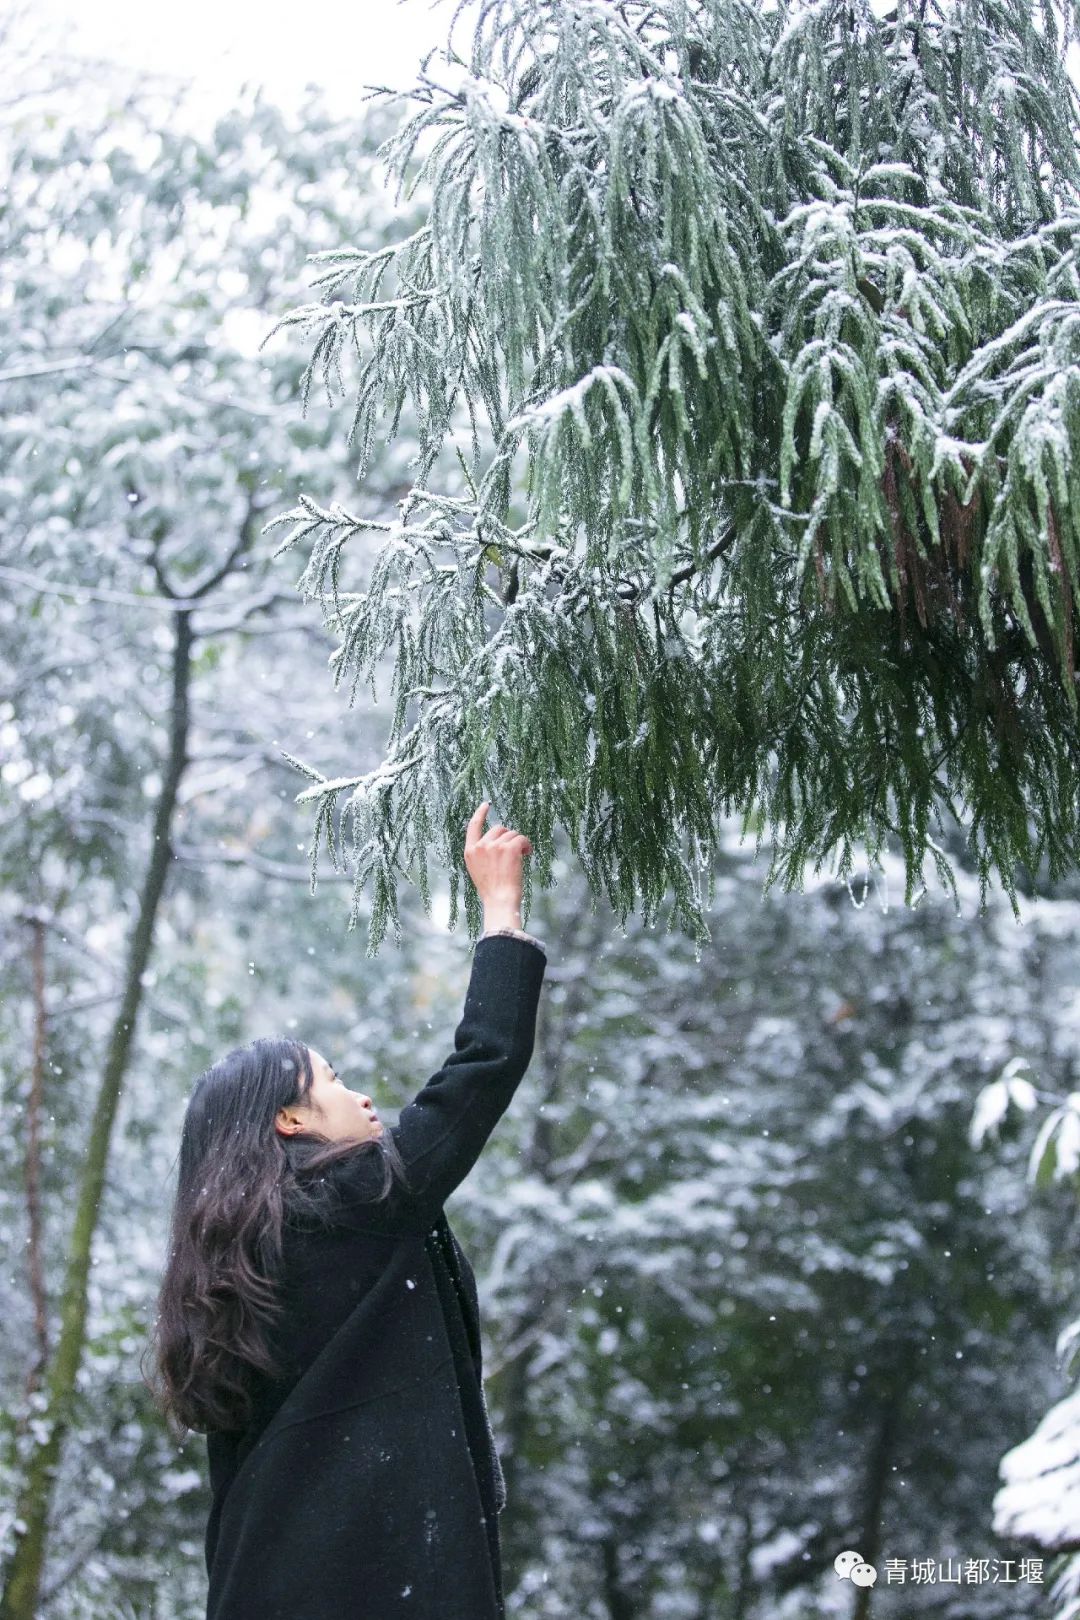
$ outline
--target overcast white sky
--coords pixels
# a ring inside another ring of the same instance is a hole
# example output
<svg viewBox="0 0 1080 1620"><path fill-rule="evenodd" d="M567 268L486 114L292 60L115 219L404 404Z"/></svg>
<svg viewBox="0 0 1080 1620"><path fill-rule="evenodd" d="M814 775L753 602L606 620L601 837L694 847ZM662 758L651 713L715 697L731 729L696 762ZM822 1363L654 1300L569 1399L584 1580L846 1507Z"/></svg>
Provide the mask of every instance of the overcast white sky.
<svg viewBox="0 0 1080 1620"><path fill-rule="evenodd" d="M29 0L31 13L42 28L52 28L70 47L97 56L110 56L149 70L194 77L197 88L196 101L209 111L228 104L244 80L263 83L276 100L287 106L298 100L309 81L322 86L333 111L344 116L358 109L358 88L367 81L404 87L411 83L424 52L446 41L455 0L306 0L289 5L276 0L76 0ZM454 37L462 50L471 38L471 17L460 18ZM1080 50L1074 40L1067 54L1071 75L1080 85ZM886 10L890 0L880 0L874 10ZM0 11L10 8L10 0L0 0Z"/></svg>
<svg viewBox="0 0 1080 1620"><path fill-rule="evenodd" d="M454 0L311 0L289 6L277 0L176 0L33 0L32 14L40 30L47 28L74 51L117 59L145 69L196 79L199 100L226 106L244 80L263 83L275 99L289 106L310 81L323 87L333 111L342 115L359 110L358 88L365 82L385 82L403 88L411 82L425 50L446 43ZM461 18L454 39L462 48L472 35L468 17Z"/></svg>

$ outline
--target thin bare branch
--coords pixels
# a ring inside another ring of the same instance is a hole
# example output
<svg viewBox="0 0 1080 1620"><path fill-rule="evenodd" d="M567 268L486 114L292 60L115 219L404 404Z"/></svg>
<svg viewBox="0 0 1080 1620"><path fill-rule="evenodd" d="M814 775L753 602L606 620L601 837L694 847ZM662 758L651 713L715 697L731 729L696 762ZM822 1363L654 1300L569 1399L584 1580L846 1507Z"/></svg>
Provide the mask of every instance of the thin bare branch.
<svg viewBox="0 0 1080 1620"><path fill-rule="evenodd" d="M173 854L178 861L203 865L239 865L247 867L265 876L286 881L311 883L311 867L275 861L251 851L232 851L173 844ZM319 873L318 881L330 883L352 881L349 873Z"/></svg>

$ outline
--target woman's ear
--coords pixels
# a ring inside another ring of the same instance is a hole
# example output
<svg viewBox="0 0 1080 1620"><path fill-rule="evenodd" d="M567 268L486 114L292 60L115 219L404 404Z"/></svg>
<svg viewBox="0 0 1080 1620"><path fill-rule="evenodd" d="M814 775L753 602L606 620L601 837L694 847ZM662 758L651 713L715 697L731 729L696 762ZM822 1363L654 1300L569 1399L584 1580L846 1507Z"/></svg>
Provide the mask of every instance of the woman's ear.
<svg viewBox="0 0 1080 1620"><path fill-rule="evenodd" d="M275 1117L275 1127L279 1134L291 1136L303 1129L302 1121L282 1107Z"/></svg>

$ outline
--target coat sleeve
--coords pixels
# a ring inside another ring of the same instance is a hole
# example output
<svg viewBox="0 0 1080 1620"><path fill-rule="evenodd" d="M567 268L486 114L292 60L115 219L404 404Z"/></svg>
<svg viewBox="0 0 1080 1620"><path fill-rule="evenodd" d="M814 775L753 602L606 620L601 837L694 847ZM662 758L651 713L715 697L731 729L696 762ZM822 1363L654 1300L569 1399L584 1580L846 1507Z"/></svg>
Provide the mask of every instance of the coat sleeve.
<svg viewBox="0 0 1080 1620"><path fill-rule="evenodd" d="M371 1202L372 1155L363 1154L347 1164L341 1193L351 1221L425 1231L437 1219L444 1202L472 1168L528 1068L534 1046L539 996L546 968L546 954L541 946L514 933L483 934L476 943L463 1014L454 1035L454 1049L402 1112L391 1131L404 1163L409 1186L395 1185L388 1199Z"/></svg>

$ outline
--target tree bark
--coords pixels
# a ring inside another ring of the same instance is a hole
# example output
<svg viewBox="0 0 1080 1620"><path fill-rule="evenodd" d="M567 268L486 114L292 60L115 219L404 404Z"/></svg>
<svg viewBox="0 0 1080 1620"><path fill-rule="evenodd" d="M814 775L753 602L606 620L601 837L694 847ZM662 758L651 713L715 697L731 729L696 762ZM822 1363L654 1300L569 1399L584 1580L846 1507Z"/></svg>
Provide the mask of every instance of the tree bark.
<svg viewBox="0 0 1080 1620"><path fill-rule="evenodd" d="M635 1620L635 1607L622 1585L618 1565L618 1547L612 1535L607 1535L601 1543L601 1557L604 1598L611 1620Z"/></svg>
<svg viewBox="0 0 1080 1620"><path fill-rule="evenodd" d="M28 922L32 932L32 966L34 1021L31 1081L28 1109L25 1172L28 1225L28 1270L34 1317L35 1355L27 1376L24 1394L26 1403L39 1386L49 1355L46 1294L44 1272L40 1188L41 1153L40 1134L43 1108L47 1031L45 967L45 925L42 917L31 917Z"/></svg>
<svg viewBox="0 0 1080 1620"><path fill-rule="evenodd" d="M17 1538L0 1599L0 1620L34 1620L38 1608L48 1537L48 1521L61 1449L67 1433L85 1339L92 1249L104 1186L109 1147L143 993L143 978L151 956L155 925L171 859L170 833L181 780L188 760L189 702L193 632L189 609L176 611L168 758L155 810L151 846L128 952L122 1000L111 1033L95 1105L71 1238L61 1304L59 1339L47 1371L43 1437L27 1460L16 1516Z"/></svg>
<svg viewBox="0 0 1080 1620"><path fill-rule="evenodd" d="M884 1402L867 1470L865 1493L866 1505L858 1548L865 1562L877 1566L881 1547L881 1523L890 1468L906 1394L902 1373L898 1372ZM855 1600L852 1612L853 1620L869 1620L873 1587L855 1587Z"/></svg>

